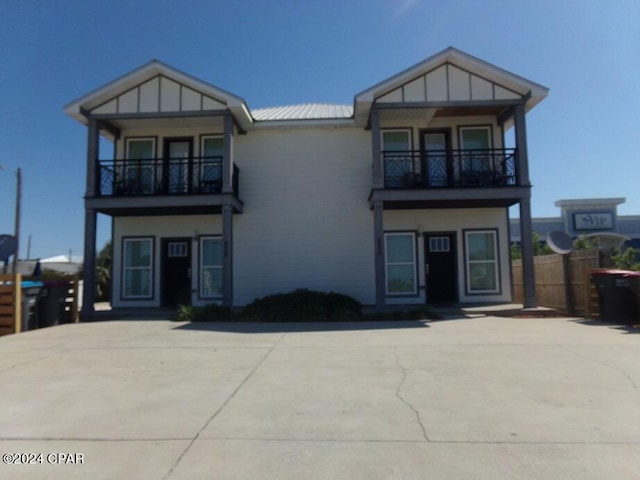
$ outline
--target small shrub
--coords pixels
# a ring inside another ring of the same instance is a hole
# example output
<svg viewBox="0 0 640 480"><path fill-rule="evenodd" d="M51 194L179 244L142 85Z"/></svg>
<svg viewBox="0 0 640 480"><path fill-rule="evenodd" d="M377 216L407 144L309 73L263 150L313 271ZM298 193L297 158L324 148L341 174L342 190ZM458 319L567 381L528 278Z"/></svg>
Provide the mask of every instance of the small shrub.
<svg viewBox="0 0 640 480"><path fill-rule="evenodd" d="M272 295L257 299L243 308L242 315L244 319L253 321L276 322L301 322L324 321L345 321L359 319L361 315L361 304L351 297L333 292L327 293L303 289L299 289L292 292Z"/></svg>
<svg viewBox="0 0 640 480"><path fill-rule="evenodd" d="M188 305L179 305L175 320L177 321L196 322L209 321L223 321L231 319L231 312L229 308L215 304L210 304L203 307L196 307Z"/></svg>

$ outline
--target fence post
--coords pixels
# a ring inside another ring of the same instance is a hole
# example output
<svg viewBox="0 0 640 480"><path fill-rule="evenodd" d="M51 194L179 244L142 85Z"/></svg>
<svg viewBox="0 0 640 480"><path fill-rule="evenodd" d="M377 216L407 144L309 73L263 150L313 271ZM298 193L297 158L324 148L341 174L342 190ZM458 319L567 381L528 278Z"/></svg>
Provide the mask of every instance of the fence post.
<svg viewBox="0 0 640 480"><path fill-rule="evenodd" d="M22 300L21 296L22 292L21 286L22 278L21 274L17 273L19 274L15 274L13 281L13 296L14 302L13 306L14 316L14 333L20 333L22 330Z"/></svg>

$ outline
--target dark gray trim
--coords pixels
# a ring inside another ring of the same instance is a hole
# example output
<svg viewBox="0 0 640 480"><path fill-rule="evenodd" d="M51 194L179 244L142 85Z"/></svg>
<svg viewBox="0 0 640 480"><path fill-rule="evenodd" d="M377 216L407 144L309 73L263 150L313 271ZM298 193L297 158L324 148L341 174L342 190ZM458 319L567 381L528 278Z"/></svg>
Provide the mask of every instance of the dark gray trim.
<svg viewBox="0 0 640 480"><path fill-rule="evenodd" d="M229 307L233 306L233 211L231 205L223 205L222 210L223 259L223 305Z"/></svg>
<svg viewBox="0 0 640 480"><path fill-rule="evenodd" d="M197 296L198 300L207 301L205 300L219 301L223 301L223 295L205 296L202 295L202 259L203 255L202 244L203 239L221 239L221 246L224 247L222 234L202 234L197 236L198 251L197 258ZM223 272L223 285L224 283L224 260L223 262L222 268Z"/></svg>
<svg viewBox="0 0 640 480"><path fill-rule="evenodd" d="M233 130L233 119L231 114L227 114L224 118L223 135L223 149L224 147L222 163L222 193L233 193L233 160L232 156Z"/></svg>
<svg viewBox="0 0 640 480"><path fill-rule="evenodd" d="M473 100L471 101L439 101L411 102L401 103L397 102L381 103L375 103L371 108L372 111L378 109L398 109L421 108L437 108L460 107L506 107L520 105L524 106L524 102L521 100Z"/></svg>
<svg viewBox="0 0 640 480"><path fill-rule="evenodd" d="M87 171L85 196L95 196L97 193L97 187L98 173L97 169L99 160L99 133L98 122L94 120L90 120L88 124L88 130L86 166Z"/></svg>
<svg viewBox="0 0 640 480"><path fill-rule="evenodd" d="M419 259L418 241L419 233L415 230L391 230L383 232L384 240L385 262L385 287L384 285L385 296L387 299L400 298L415 298L420 296ZM387 267L388 267L386 259L386 239L388 234L413 234L414 242L414 255L415 263L414 267L415 281L415 293L399 294L391 294L387 292L386 275Z"/></svg>
<svg viewBox="0 0 640 480"><path fill-rule="evenodd" d="M533 308L537 307L537 303L535 283L534 251L533 248L533 230L531 216L531 211L530 198L520 199L519 205L520 207L520 231L521 239L520 244L521 248L522 260L523 300L523 304L524 308Z"/></svg>
<svg viewBox="0 0 640 480"><path fill-rule="evenodd" d="M383 203L379 201L373 203L374 227L374 248L375 282L376 311L382 311L386 302L386 272L384 238L384 218Z"/></svg>
<svg viewBox="0 0 640 480"><path fill-rule="evenodd" d="M83 302L81 311L82 315L89 315L94 312L95 297L96 289L95 278L96 256L97 218L97 212L93 209L89 208L85 208L84 243L83 276L83 294L82 298Z"/></svg>
<svg viewBox="0 0 640 480"><path fill-rule="evenodd" d="M463 252L464 270L464 282L465 294L468 296L485 296L502 295L501 262L501 255L499 229L497 228L473 228L471 229L462 229ZM495 237L497 276L496 280L497 282L498 290L493 292L471 292L469 289L467 268L468 264L467 249L467 232L495 232Z"/></svg>
<svg viewBox="0 0 640 480"><path fill-rule="evenodd" d="M379 111L373 109L370 113L371 133L373 164L373 188L384 188L384 177L383 162L381 152L381 137Z"/></svg>
<svg viewBox="0 0 640 480"><path fill-rule="evenodd" d="M531 194L530 187L510 186L509 187L491 188L450 188L398 190L382 189L372 189L369 198L370 208L373 208L375 202L380 201L385 203L385 208L392 203L413 202L449 202L453 203L463 201L495 201L502 202L503 206L507 204L510 205L517 203L523 198L529 198Z"/></svg>
<svg viewBox="0 0 640 480"><path fill-rule="evenodd" d="M222 194L216 195L204 194L202 195L175 195L128 197L99 197L85 198L85 206L104 214L123 216L131 215L178 214L202 214L219 212L224 204L230 205L236 213L243 213L244 203L231 194Z"/></svg>
<svg viewBox="0 0 640 480"><path fill-rule="evenodd" d="M156 271L155 265L156 261L156 236L144 235L142 236L125 236L121 237L120 262L120 302L151 301L155 301L156 299L155 293ZM151 246L152 250L151 255L151 264L150 268L151 272L150 276L151 280L151 297L137 297L133 298L125 296L125 256L125 246L126 240L151 240Z"/></svg>
<svg viewBox="0 0 640 480"><path fill-rule="evenodd" d="M225 110L207 110L199 111L177 112L151 112L137 113L115 114L90 114L88 118L92 118L98 120L116 120L139 119L171 118L203 117L207 117L224 116L229 114L229 112L226 108Z"/></svg>
<svg viewBox="0 0 640 480"><path fill-rule="evenodd" d="M100 130L105 130L109 132L114 138L115 140L119 139L121 134L121 130L110 123L105 121L99 121L98 124Z"/></svg>
<svg viewBox="0 0 640 480"><path fill-rule="evenodd" d="M529 185L530 183L528 163L528 154L526 128L525 111L524 105L514 107L514 123L516 150L516 173L517 183L520 185Z"/></svg>

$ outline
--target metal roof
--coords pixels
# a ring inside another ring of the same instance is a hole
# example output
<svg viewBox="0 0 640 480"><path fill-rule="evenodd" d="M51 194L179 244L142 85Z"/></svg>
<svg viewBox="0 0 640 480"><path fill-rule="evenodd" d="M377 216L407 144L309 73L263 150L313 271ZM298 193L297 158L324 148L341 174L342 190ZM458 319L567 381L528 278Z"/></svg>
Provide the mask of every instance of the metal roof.
<svg viewBox="0 0 640 480"><path fill-rule="evenodd" d="M311 103L309 104L304 104L263 108L251 110L251 114L254 120L259 121L275 121L298 120L348 119L353 117L353 107L348 105Z"/></svg>

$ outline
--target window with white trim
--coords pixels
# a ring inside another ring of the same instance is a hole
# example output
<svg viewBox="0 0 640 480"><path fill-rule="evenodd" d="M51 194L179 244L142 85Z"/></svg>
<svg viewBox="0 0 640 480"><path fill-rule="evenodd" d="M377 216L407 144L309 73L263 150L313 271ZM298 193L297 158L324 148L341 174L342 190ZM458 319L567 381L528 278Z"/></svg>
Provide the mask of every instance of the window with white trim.
<svg viewBox="0 0 640 480"><path fill-rule="evenodd" d="M220 298L222 295L223 273L222 271L223 255L222 241L221 237L201 237L200 242L200 298Z"/></svg>
<svg viewBox="0 0 640 480"><path fill-rule="evenodd" d="M416 255L415 240L415 235L412 231L403 233L385 233L386 284L386 295L417 295L417 289Z"/></svg>
<svg viewBox="0 0 640 480"><path fill-rule="evenodd" d="M497 232L492 230L484 231L465 231L465 254L467 289L468 293L499 293L499 272L498 265Z"/></svg>
<svg viewBox="0 0 640 480"><path fill-rule="evenodd" d="M153 243L153 238L132 238L123 240L123 298L128 299L147 299L152 298L152 289Z"/></svg>

